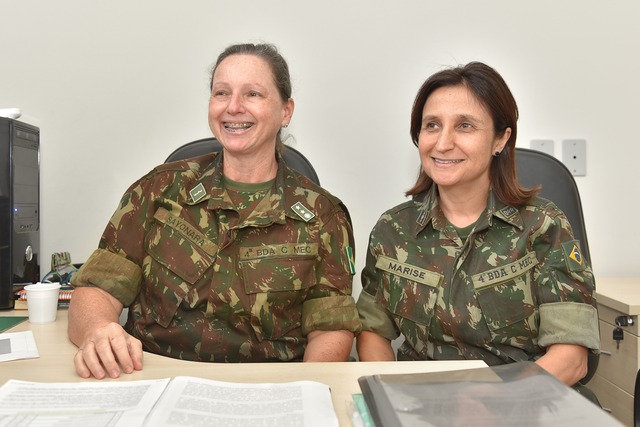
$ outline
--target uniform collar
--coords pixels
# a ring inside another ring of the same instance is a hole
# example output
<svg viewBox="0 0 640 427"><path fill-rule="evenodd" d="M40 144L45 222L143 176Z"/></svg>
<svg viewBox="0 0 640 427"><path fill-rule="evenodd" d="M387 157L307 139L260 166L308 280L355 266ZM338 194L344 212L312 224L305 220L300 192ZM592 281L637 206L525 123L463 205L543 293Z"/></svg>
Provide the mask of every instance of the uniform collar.
<svg viewBox="0 0 640 427"><path fill-rule="evenodd" d="M278 169L273 190L254 211L248 220L255 223L253 225L276 223L284 223L288 217L298 220L303 220L300 214L295 212L294 207L300 204L312 214L313 218L306 222L313 222L318 215L309 204L305 196L306 192L292 190L304 188L299 177L287 166L279 153L277 155ZM207 209L212 210L224 209L233 211L235 207L228 194L224 185L223 166L223 152L216 154L212 162L204 171L198 180L194 181L192 187L187 189L187 193L195 197L188 197L187 205L196 205L207 201Z"/></svg>
<svg viewBox="0 0 640 427"><path fill-rule="evenodd" d="M434 182L431 188L421 195L416 196L414 200L417 205L417 216L414 225L414 236L416 236L426 228L430 223L435 230L442 231L447 226L448 222L439 205L437 186ZM487 208L476 223L475 231L479 231L491 227L495 218L499 220L507 223L521 230L523 229L523 221L520 213L518 209L502 202L496 197L492 189L490 189L487 200Z"/></svg>

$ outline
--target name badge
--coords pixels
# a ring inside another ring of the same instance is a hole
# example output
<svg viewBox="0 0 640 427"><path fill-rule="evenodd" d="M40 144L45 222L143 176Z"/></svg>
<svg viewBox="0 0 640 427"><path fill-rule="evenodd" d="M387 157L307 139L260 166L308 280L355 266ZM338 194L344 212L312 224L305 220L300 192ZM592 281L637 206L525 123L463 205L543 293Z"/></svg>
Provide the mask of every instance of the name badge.
<svg viewBox="0 0 640 427"><path fill-rule="evenodd" d="M397 260L383 255L379 257L376 262L376 268L413 281L432 287L438 287L442 280L443 276L437 273L408 264L400 262Z"/></svg>
<svg viewBox="0 0 640 427"><path fill-rule="evenodd" d="M177 231L182 236L205 251L208 255L216 255L218 248L218 246L207 238L191 224L178 217L171 214L167 209L160 207L154 214L155 219Z"/></svg>

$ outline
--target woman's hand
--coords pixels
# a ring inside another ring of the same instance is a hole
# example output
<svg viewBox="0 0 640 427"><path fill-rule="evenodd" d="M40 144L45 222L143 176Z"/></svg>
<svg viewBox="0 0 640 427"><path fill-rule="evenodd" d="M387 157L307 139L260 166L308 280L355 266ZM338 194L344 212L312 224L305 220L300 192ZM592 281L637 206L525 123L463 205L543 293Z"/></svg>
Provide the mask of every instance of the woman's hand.
<svg viewBox="0 0 640 427"><path fill-rule="evenodd" d="M545 355L536 361L537 364L569 386L573 385L582 379L587 373L587 368L588 350L580 345L568 344L555 344L548 347Z"/></svg>
<svg viewBox="0 0 640 427"><path fill-rule="evenodd" d="M78 287L74 291L69 310L69 316L68 335L72 342L78 346L78 351L74 358L75 369L79 376L86 378L93 376L97 379L102 379L106 377L117 378L122 373L131 373L135 370L141 370L143 357L142 345L140 341L127 333L119 323L119 317L123 307L119 301L108 293L98 288L88 287Z"/></svg>
<svg viewBox="0 0 640 427"><path fill-rule="evenodd" d="M102 327L94 329L81 344L74 358L75 369L79 376L86 378L93 376L97 379L103 379L107 375L112 378L118 378L121 373L131 373L135 370L141 370L143 355L141 342L129 334L117 323L111 322Z"/></svg>

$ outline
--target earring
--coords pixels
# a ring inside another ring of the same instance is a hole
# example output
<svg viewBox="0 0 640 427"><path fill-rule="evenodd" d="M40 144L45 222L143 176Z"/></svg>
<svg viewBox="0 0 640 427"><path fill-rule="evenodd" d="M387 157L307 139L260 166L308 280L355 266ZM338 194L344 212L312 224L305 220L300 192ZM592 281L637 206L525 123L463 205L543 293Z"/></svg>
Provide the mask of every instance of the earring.
<svg viewBox="0 0 640 427"><path fill-rule="evenodd" d="M494 154L494 157L499 157L501 153L500 151L496 151Z"/></svg>
<svg viewBox="0 0 640 427"><path fill-rule="evenodd" d="M282 124L282 128L288 128L289 124L287 123L283 125Z"/></svg>

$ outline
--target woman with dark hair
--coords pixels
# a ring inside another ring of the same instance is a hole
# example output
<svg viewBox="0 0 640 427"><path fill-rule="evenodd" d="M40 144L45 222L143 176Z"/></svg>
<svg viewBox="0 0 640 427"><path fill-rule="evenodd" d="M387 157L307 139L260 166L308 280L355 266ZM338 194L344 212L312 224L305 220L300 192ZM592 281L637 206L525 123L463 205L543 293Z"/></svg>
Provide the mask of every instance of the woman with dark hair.
<svg viewBox="0 0 640 427"><path fill-rule="evenodd" d="M360 360L395 360L390 342L402 334L404 341L398 350L397 360L481 359L490 365L532 360L566 383L575 384L587 373L587 351L599 351L599 337L592 270L580 254L580 247L564 214L551 202L536 196L538 189L523 188L516 179L515 157L518 111L516 103L506 83L494 69L482 63L473 63L439 72L426 80L416 96L411 115L411 137L419 152L422 166L417 182L407 193L412 199L384 213L371 232L365 268L362 274L363 290L357 303L363 328L356 342Z"/></svg>
<svg viewBox="0 0 640 427"><path fill-rule="evenodd" d="M74 360L77 373L83 377L116 377L142 368L142 350L180 359L213 362L347 361L360 323L351 290L353 271L353 235L348 213L341 201L288 167L279 152L281 129L289 125L294 110L288 66L275 47L265 44L230 45L219 57L212 70L208 122L223 151L159 166L129 187L104 232L98 248L72 279L75 289L69 312L69 338L79 347ZM117 322L124 306L130 308L124 328Z"/></svg>

